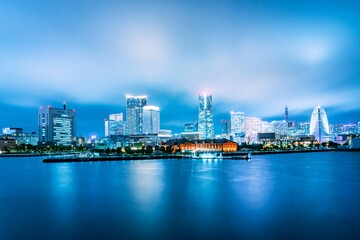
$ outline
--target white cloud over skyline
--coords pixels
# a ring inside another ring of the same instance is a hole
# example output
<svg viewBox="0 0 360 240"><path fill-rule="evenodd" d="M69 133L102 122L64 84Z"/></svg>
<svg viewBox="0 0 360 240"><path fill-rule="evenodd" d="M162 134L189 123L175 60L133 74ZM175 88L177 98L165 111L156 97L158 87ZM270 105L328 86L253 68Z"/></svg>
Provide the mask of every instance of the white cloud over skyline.
<svg viewBox="0 0 360 240"><path fill-rule="evenodd" d="M302 16L289 17L281 11L272 10L264 11L249 10L252 14L242 9L230 9L224 5L218 11L210 7L199 12L200 8L185 6L153 6L140 8L117 5L110 7L84 9L78 17L62 12L55 16L49 17L49 13L22 9L17 12L10 6L13 15L6 17L8 24L1 25L0 30L11 26L15 28L0 35L6 41L0 45L0 83L9 94L1 103L20 106L39 106L45 99L61 101L65 99L74 102L90 104L114 104L113 99L128 93L137 94L151 94L152 88L162 92L165 99L167 95L187 93L182 100L196 105L196 94L205 90L213 92L215 101L227 107L223 111L249 109L253 109L252 115L271 116L279 112L286 103L297 111L303 111L319 104L351 110L358 109L359 69L354 67L343 73L344 65L359 61L358 46L353 43L357 40L347 28L347 18L341 22L319 16L311 16L304 12ZM17 18L23 14L28 17Z"/></svg>

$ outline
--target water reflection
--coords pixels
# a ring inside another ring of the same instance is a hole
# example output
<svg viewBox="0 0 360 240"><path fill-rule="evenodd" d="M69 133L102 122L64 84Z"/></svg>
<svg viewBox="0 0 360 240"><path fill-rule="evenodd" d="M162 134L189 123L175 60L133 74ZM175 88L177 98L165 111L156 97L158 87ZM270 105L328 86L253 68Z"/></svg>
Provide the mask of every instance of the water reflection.
<svg viewBox="0 0 360 240"><path fill-rule="evenodd" d="M360 164L358 153L330 153L254 156L252 162L229 160L216 161L210 160L174 160L83 163L45 164L27 159L17 162L12 159L1 159L0 166L0 236L4 239L55 239L105 239L170 239L175 238L210 239L293 239L298 236L303 239L340 239L344 236L360 236L359 224L360 220Z"/></svg>
<svg viewBox="0 0 360 240"><path fill-rule="evenodd" d="M135 202L142 210L147 212L152 211L156 208L161 201L161 196L164 189L163 168L163 161L158 161L156 162L133 162L131 166L128 166L131 173L129 177L129 182L131 185L132 194Z"/></svg>
<svg viewBox="0 0 360 240"><path fill-rule="evenodd" d="M65 163L61 164L53 164L48 166L51 173L51 182L50 187L52 200L51 201L53 216L62 221L67 221L75 211L75 206L77 191L78 184L75 182L76 174L74 174L74 168L78 167L78 164L70 163Z"/></svg>

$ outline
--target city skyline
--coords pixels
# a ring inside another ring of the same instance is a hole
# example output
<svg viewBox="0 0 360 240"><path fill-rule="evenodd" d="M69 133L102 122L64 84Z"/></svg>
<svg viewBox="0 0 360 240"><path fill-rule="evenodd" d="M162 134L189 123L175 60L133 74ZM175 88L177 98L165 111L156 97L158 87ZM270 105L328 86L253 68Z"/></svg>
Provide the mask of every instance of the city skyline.
<svg viewBox="0 0 360 240"><path fill-rule="evenodd" d="M77 124L76 129L77 127L78 136L89 136L95 135L100 137L105 136L104 131L104 118L106 121L109 116L119 114L126 115L126 105L119 107L108 107L109 111L106 116L97 116L97 119L102 119L94 123L96 124L91 128L83 124L84 120ZM250 112L244 112L238 109L226 113L214 114L214 130L216 135L221 134L221 121L226 120L231 121L232 113L241 113L245 116L250 117L255 117L260 119L264 122L275 121L286 121L286 117L284 114L280 114L272 118L265 118L261 116L255 115ZM188 116L189 121L185 120L178 123L178 125L172 125L174 127L162 127L165 126L171 126L169 123L162 121L161 124L160 129L168 129L173 131L173 133L179 133L184 132L184 126L189 123L194 123L198 121L198 112L199 104L198 99L199 95L194 97L193 107L194 109L194 116ZM37 131L37 122L38 108L57 107L61 106L58 102L53 105L41 106L35 109L32 109L32 114L26 114L26 116L33 114L36 118L30 120L36 124L28 125L15 125L16 121L11 121L10 117L8 123L3 124L0 128L13 127L18 127L23 128L26 132ZM310 109L304 116L300 116L292 115L290 106L284 105L283 110L285 106L288 110L289 121L297 123L311 123L311 116L314 108ZM336 122L332 121L332 116L330 115L329 125L356 123L360 122L360 118L350 120L341 122L342 121ZM78 111L72 104L72 109L76 110L78 117L82 112L93 107L91 106L85 106L84 110ZM180 112L171 113L173 119L169 118L171 122L176 120L176 114L183 114ZM134 97L131 95L123 96L123 101L126 102L127 97ZM170 114L161 110L161 116ZM149 95L136 96L147 99ZM86 121L92 122L93 119L86 118ZM219 109L216 109L216 103L214 112L219 112ZM326 112L329 112L326 106ZM154 106L150 106L151 109ZM119 112L116 114L113 112Z"/></svg>
<svg viewBox="0 0 360 240"><path fill-rule="evenodd" d="M193 101L199 92L208 91L214 95L214 116L215 132L220 133L219 121L228 117L229 111L241 111L252 116L258 116L265 120L283 120L284 105L288 105L290 121L307 121L309 113L317 104L325 107L331 123L344 123L360 120L359 91L359 68L360 50L358 37L360 33L359 2L346 3L339 1L303 1L299 3L284 1L274 1L270 3L263 1L211 1L194 3L190 1L173 2L155 1L150 3L143 1L119 2L107 1L67 1L57 2L39 1L32 3L22 1L1 3L0 18L0 38L5 40L0 44L0 78L3 96L0 102L0 125L4 127L10 126L21 127L29 131L36 130L36 109L42 105L56 105L64 100L81 113L78 117L78 133L83 135L103 133L102 122L110 113L124 112L125 104L122 98L129 93L136 95L147 94L154 105L159 106L162 112L162 128L180 132L184 123L197 121L197 109ZM182 109L175 119L175 109Z"/></svg>

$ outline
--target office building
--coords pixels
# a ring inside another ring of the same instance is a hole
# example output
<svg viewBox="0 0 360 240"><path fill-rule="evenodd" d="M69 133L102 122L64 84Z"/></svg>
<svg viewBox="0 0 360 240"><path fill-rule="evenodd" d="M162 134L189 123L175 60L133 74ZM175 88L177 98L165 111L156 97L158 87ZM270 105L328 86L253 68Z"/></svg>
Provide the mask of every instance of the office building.
<svg viewBox="0 0 360 240"><path fill-rule="evenodd" d="M65 104L63 109L59 108L47 107L41 107L39 110L38 117L39 135L38 133L39 140L39 144L44 145L61 145L68 146L76 143L76 112L73 110L67 110Z"/></svg>
<svg viewBox="0 0 360 240"><path fill-rule="evenodd" d="M231 125L229 120L227 120L223 119L222 121L221 119L221 136L224 138L228 138L230 136L231 130Z"/></svg>
<svg viewBox="0 0 360 240"><path fill-rule="evenodd" d="M23 134L23 129L21 128L9 127L5 127L7 128L3 128L2 131L3 134L6 135L18 136L22 134Z"/></svg>
<svg viewBox="0 0 360 240"><path fill-rule="evenodd" d="M188 123L186 124L185 124L184 128L184 132L195 132L197 131L194 123Z"/></svg>
<svg viewBox="0 0 360 240"><path fill-rule="evenodd" d="M231 111L230 114L230 118L231 124L230 122L231 128L231 133L234 137L236 134L237 133L243 133L245 128L245 116L244 112Z"/></svg>
<svg viewBox="0 0 360 240"><path fill-rule="evenodd" d="M143 132L143 114L144 108L147 104L147 96L133 96L127 95L126 98L127 103L126 114L126 118L127 124L128 134L137 135L142 134Z"/></svg>
<svg viewBox="0 0 360 240"><path fill-rule="evenodd" d="M261 132L261 119L257 117L245 117L245 135L246 141L250 143L257 142L257 134Z"/></svg>
<svg viewBox="0 0 360 240"><path fill-rule="evenodd" d="M210 139L214 137L214 126L213 122L212 101L212 95L210 94L206 94L201 95L200 94L198 98L199 102L198 123L198 132L200 132L200 135L201 139Z"/></svg>
<svg viewBox="0 0 360 240"><path fill-rule="evenodd" d="M144 106L143 109L143 134L158 134L160 130L160 111L159 107L155 106Z"/></svg>
<svg viewBox="0 0 360 240"><path fill-rule="evenodd" d="M274 126L271 122L263 121L261 123L261 133L274 133Z"/></svg>
<svg viewBox="0 0 360 240"><path fill-rule="evenodd" d="M123 113L118 113L116 114L111 114L109 115L109 119L105 119L105 137L107 137L115 135L126 135L126 123L127 122L123 121Z"/></svg>
<svg viewBox="0 0 360 240"><path fill-rule="evenodd" d="M271 124L273 125L273 129L276 134L285 135L288 133L288 127L289 123L284 120L282 121L272 121Z"/></svg>

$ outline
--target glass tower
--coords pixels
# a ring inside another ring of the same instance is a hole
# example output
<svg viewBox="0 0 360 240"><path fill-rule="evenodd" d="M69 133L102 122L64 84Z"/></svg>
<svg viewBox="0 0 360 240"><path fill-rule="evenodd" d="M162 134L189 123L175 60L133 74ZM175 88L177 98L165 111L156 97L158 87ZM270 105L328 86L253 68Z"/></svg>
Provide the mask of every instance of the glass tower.
<svg viewBox="0 0 360 240"><path fill-rule="evenodd" d="M111 114L109 115L109 119L105 119L105 137L111 136L114 135L126 135L126 123L127 122L123 121L123 113L118 113L116 114Z"/></svg>
<svg viewBox="0 0 360 240"><path fill-rule="evenodd" d="M199 105L198 126L198 132L200 132L200 138L203 139L210 139L214 137L214 126L213 122L212 101L212 97L211 93L210 95L206 94L200 95L199 96Z"/></svg>
<svg viewBox="0 0 360 240"><path fill-rule="evenodd" d="M320 105L313 110L311 117L310 126L310 135L314 135L316 140L320 141L321 142L324 136L328 135L329 133L329 125L327 116L325 110Z"/></svg>
<svg viewBox="0 0 360 240"><path fill-rule="evenodd" d="M245 128L245 117L244 112L240 112L232 111L230 113L231 129L231 133L234 137L236 134L236 133L240 133L244 132Z"/></svg>
<svg viewBox="0 0 360 240"><path fill-rule="evenodd" d="M261 132L261 124L262 122L260 118L256 117L245 117L245 138L246 138L248 142L253 143L253 142L257 142L257 134Z"/></svg>
<svg viewBox="0 0 360 240"><path fill-rule="evenodd" d="M143 133L146 134L158 134L160 130L160 112L159 107L153 106L144 106L143 111Z"/></svg>
<svg viewBox="0 0 360 240"><path fill-rule="evenodd" d="M146 107L147 101L147 96L131 96L127 95L126 97L127 103L126 114L126 118L128 130L128 134L132 134L136 135L144 133L143 132L143 109L145 105Z"/></svg>

